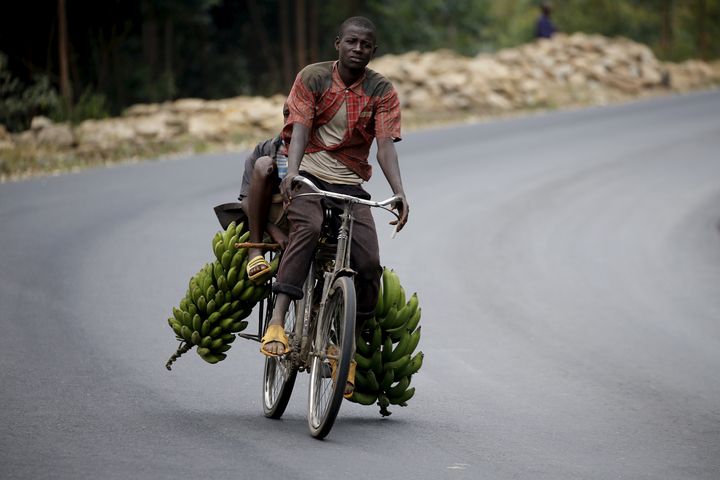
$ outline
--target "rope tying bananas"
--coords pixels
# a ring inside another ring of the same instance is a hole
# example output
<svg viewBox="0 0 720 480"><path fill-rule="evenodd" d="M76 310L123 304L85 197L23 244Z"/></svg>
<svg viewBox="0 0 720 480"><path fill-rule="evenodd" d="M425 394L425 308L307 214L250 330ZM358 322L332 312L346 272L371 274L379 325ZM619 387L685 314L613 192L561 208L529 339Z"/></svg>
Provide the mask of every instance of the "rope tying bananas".
<svg viewBox="0 0 720 480"><path fill-rule="evenodd" d="M405 292L397 276L394 271L384 268L382 279L382 285L375 312L375 317L365 322L362 333L356 340L356 352L355 359L357 363L354 394L349 400L364 405L372 405L377 401L382 416L390 416L389 405L407 406L407 401L413 397L416 388L410 386L412 376L421 368L424 356L422 352L413 355L420 339L421 329L418 325L421 317L421 308L419 307L417 293L413 294L407 302Z"/></svg>
<svg viewBox="0 0 720 480"><path fill-rule="evenodd" d="M226 358L226 352L231 348L231 344L236 338L235 334L245 329L248 323L244 319L250 315L255 304L270 294L270 284L256 285L247 278L246 267L248 261L247 248L237 248L235 244L245 242L249 236L242 223L236 225L233 221L224 232L217 232L212 243L216 260L203 266L201 270L191 278L187 292L178 307L173 308L173 316L168 319L168 323L181 343L176 352L171 356L166 365L168 371L176 359L196 345L199 356L209 364L214 364ZM270 263L273 274L278 269L279 255Z"/></svg>

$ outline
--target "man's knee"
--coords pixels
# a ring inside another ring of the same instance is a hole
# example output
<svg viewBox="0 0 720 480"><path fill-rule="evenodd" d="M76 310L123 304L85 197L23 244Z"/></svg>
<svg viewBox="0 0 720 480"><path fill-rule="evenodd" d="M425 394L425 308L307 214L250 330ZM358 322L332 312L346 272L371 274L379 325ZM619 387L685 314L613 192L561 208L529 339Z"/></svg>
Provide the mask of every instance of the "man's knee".
<svg viewBox="0 0 720 480"><path fill-rule="evenodd" d="M373 281L380 278L382 274L382 268L380 264L379 255L375 255L369 254L369 255L360 257L357 262L356 269L360 278L369 281Z"/></svg>
<svg viewBox="0 0 720 480"><path fill-rule="evenodd" d="M266 178L270 176L274 173L275 166L272 158L268 156L264 156L258 158L255 163L254 168L254 174Z"/></svg>

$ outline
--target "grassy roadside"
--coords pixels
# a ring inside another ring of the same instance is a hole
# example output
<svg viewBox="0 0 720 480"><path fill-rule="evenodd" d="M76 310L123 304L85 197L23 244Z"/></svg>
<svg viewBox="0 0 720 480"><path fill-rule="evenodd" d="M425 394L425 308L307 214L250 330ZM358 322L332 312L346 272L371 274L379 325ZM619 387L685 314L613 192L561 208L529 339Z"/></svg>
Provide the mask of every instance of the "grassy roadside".
<svg viewBox="0 0 720 480"><path fill-rule="evenodd" d="M262 137L239 134L233 135L225 142L205 141L189 137L179 137L169 141L138 144L128 144L114 150L94 151L64 150L59 151L49 148L22 146L6 150L0 150L0 183L17 181L42 176L51 176L80 171L88 168L155 160L202 153L217 152L240 152L249 150L258 142L274 134L270 133ZM549 103L529 108L512 110L501 113L485 113L458 111L447 111L430 115L407 114L403 118L403 131L408 132L458 124L479 123L501 119L514 118L545 112L568 110L597 106L591 103L579 102L560 106ZM671 92L654 92L633 98L619 99L605 104L610 105L626 103L646 98L677 95Z"/></svg>

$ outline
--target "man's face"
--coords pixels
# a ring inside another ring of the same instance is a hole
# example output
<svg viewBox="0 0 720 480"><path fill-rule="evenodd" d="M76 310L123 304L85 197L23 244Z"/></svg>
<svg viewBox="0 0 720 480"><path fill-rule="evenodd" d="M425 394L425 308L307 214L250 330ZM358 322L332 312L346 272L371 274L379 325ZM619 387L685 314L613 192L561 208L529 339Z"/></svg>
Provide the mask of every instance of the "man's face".
<svg viewBox="0 0 720 480"><path fill-rule="evenodd" d="M375 37L372 31L353 25L349 25L343 32L341 37L337 38L335 42L335 47L339 54L339 62L346 68L350 70L357 70L364 69L373 57L377 48L375 44Z"/></svg>

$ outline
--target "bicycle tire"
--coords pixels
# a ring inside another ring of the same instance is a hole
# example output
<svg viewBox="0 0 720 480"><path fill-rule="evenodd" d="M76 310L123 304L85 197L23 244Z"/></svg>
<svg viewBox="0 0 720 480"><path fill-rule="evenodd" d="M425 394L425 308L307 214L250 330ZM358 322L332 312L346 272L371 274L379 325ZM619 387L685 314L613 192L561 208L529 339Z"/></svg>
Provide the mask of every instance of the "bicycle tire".
<svg viewBox="0 0 720 480"><path fill-rule="evenodd" d="M318 320L317 329L312 350L314 354L311 362L308 407L308 423L311 435L320 440L330 432L342 402L349 366L354 353L354 338L356 307L355 289L351 278L339 277L333 283L329 291L322 316ZM331 369L327 355L329 349L338 356L335 379L328 373Z"/></svg>
<svg viewBox="0 0 720 480"><path fill-rule="evenodd" d="M283 414L289 402L297 375L297 365L293 362L290 354L280 357L266 357L263 376L263 413L268 418L279 419ZM302 314L302 306L300 301L291 301L285 319L285 331L290 341L290 345L293 346L293 338L297 335L296 328L299 318ZM273 294L273 301L269 302L267 313L271 317L273 308L275 295Z"/></svg>

